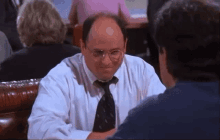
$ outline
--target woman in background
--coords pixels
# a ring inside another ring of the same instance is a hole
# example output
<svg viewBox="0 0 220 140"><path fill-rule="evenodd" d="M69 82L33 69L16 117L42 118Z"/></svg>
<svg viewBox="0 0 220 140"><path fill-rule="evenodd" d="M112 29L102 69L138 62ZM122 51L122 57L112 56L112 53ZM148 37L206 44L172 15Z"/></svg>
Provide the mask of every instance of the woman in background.
<svg viewBox="0 0 220 140"><path fill-rule="evenodd" d="M0 81L24 80L36 78L42 78L54 67L62 60L67 57L69 57L79 52L79 49L71 45L63 44L66 34L67 29L53 3L49 0L28 0L20 7L17 20L17 27L21 42L27 47L15 53L1 64L0 75Z"/></svg>
<svg viewBox="0 0 220 140"><path fill-rule="evenodd" d="M101 12L109 12L117 15L124 19L124 20L129 21L130 16L129 11L126 5L124 0L72 0L72 4L71 9L69 14L69 18L70 22L73 27L77 24L83 24L83 23L87 17L88 18L91 15Z"/></svg>

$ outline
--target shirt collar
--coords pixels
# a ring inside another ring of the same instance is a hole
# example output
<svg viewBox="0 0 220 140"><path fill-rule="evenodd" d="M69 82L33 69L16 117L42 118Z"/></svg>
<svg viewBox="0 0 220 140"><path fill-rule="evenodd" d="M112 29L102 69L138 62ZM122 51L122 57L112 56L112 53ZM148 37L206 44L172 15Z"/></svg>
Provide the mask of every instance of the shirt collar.
<svg viewBox="0 0 220 140"><path fill-rule="evenodd" d="M118 78L119 81L121 75L123 75L123 71L122 73L123 70L123 67L125 67L125 61L124 63L125 59L124 61L125 58L125 54L121 65L118 69L114 75L117 79Z"/></svg>
<svg viewBox="0 0 220 140"><path fill-rule="evenodd" d="M88 78L90 83L93 84L97 79L97 78L88 68L86 64L84 56L83 57L83 67Z"/></svg>
<svg viewBox="0 0 220 140"><path fill-rule="evenodd" d="M90 83L92 84L97 80L98 80L96 76L89 70L86 64L84 56L83 57L83 67L88 78ZM122 68L125 64L124 63L124 58L121 65L122 66L120 66L114 75L118 80L121 79L119 78L121 74Z"/></svg>

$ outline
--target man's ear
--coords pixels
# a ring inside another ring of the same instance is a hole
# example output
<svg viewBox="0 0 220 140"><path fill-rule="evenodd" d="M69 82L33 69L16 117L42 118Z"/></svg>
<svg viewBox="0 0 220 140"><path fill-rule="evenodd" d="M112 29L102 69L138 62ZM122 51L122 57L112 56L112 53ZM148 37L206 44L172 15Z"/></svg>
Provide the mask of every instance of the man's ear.
<svg viewBox="0 0 220 140"><path fill-rule="evenodd" d="M80 47L81 51L83 49L85 49L85 44L81 38L80 41Z"/></svg>
<svg viewBox="0 0 220 140"><path fill-rule="evenodd" d="M85 49L85 44L81 38L80 41L80 49L82 53L83 54L84 54L86 47Z"/></svg>
<svg viewBox="0 0 220 140"><path fill-rule="evenodd" d="M124 53L126 53L127 45L128 38L126 38L124 46Z"/></svg>
<svg viewBox="0 0 220 140"><path fill-rule="evenodd" d="M162 63L166 66L167 64L167 53L165 48L164 47L160 47L159 50L160 55Z"/></svg>

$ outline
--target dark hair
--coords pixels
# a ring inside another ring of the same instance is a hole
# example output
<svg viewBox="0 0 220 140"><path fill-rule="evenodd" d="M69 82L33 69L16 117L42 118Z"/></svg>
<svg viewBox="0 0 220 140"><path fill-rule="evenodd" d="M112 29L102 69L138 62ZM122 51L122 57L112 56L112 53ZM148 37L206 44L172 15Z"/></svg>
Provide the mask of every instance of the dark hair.
<svg viewBox="0 0 220 140"><path fill-rule="evenodd" d="M115 20L115 21L120 28L124 38L125 41L127 37L126 28L127 22L122 19L118 16L110 13L98 13L96 14L95 14L89 17L84 21L83 26L83 30L82 39L84 43L85 43L88 38L88 35L90 31L92 26L96 20L102 17L110 18L114 20Z"/></svg>
<svg viewBox="0 0 220 140"><path fill-rule="evenodd" d="M220 11L219 6L213 2L201 0L171 0L164 5L158 13L154 25L154 31L155 33L154 38L159 48L159 53L163 53L162 48L166 49L167 55L167 68L170 73L176 78L180 80L200 81L204 81L217 80L219 77L220 54L219 31L219 25Z"/></svg>

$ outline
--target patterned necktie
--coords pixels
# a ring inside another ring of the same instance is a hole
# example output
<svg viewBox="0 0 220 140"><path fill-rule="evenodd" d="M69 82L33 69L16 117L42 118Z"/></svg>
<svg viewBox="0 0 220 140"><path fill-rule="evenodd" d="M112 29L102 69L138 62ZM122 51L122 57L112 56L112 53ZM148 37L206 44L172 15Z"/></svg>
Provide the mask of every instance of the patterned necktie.
<svg viewBox="0 0 220 140"><path fill-rule="evenodd" d="M110 91L109 86L112 83L117 83L118 79L115 77L114 77L108 82L104 83L97 81L95 82L97 83L104 89L105 93L100 100L98 104L96 114L94 123L93 132L105 132L110 130L114 128L115 128L115 105L113 97Z"/></svg>

